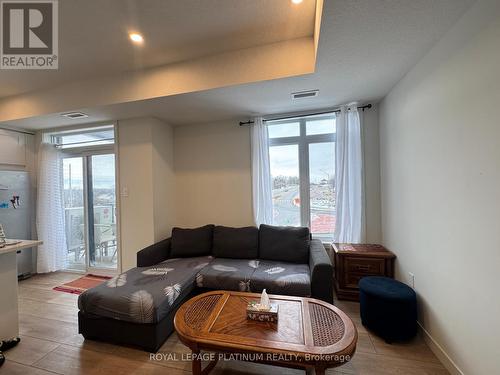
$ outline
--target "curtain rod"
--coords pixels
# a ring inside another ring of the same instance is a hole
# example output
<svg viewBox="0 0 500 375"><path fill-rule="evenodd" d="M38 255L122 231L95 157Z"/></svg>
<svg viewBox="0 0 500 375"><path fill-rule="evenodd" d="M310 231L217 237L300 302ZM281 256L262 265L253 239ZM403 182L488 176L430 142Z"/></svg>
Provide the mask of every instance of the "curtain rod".
<svg viewBox="0 0 500 375"><path fill-rule="evenodd" d="M269 119L270 120L264 119L262 120L264 121L275 121L288 119L297 118L308 116L312 116L317 115L332 113L339 113L341 112L340 108L335 110L323 111L321 112L309 113L302 115L296 115L277 118ZM362 105L356 108L359 109L363 110L372 108L372 104ZM249 120L244 122L240 121L239 124L241 126L252 124L255 122L253 120Z"/></svg>
<svg viewBox="0 0 500 375"><path fill-rule="evenodd" d="M11 132L15 132L23 134L31 135L35 135L35 133L22 130L13 129L4 127L0 127L0 130L11 131Z"/></svg>

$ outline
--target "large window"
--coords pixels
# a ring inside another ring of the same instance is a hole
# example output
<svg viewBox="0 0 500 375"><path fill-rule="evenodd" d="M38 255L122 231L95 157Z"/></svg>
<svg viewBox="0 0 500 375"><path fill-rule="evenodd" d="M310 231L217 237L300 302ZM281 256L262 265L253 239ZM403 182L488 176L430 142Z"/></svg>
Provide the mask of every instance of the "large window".
<svg viewBox="0 0 500 375"><path fill-rule="evenodd" d="M269 149L272 184L273 206L273 224L289 226L309 226L313 234L319 237L330 237L334 234L336 213L335 204L335 146L336 134L335 113L282 120L268 121L267 126L269 138Z"/></svg>

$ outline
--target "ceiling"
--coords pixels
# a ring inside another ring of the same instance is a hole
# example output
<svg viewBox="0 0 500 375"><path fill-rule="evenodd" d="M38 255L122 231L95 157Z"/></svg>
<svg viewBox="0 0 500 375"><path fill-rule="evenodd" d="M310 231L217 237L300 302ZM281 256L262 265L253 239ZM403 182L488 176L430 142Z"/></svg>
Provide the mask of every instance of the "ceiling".
<svg viewBox="0 0 500 375"><path fill-rule="evenodd" d="M289 0L140 0L74 0L70 1L59 1L59 49L61 57L58 70L49 71L23 70L0 70L0 98L59 85L76 79L114 74L168 64L214 54L313 35L314 27L315 0L306 0L299 7L291 6ZM128 32L139 31L145 38L144 46L134 47L129 41Z"/></svg>
<svg viewBox="0 0 500 375"><path fill-rule="evenodd" d="M272 114L330 107L354 101L365 102L380 100L444 34L475 1L471 0L325 0L323 11L320 38L315 73L305 75L221 88L204 91L111 105L79 109L91 116L81 122L94 122L142 116L155 116L173 125L179 125L249 117L258 114ZM167 43L171 46L204 45L203 40L227 40L232 38L225 33L239 24L233 20L230 25L219 25L215 33L203 22L196 25L197 33L190 31L190 24L186 28L189 36L165 33L170 38L158 38L157 43ZM39 129L51 127L78 124L78 120L68 120L57 114L53 114L13 121L7 121L6 125L31 129ZM312 31L313 26L292 28L285 25L292 15L289 11L282 19L282 25L273 32L263 34L258 38L283 38L282 28L298 37ZM188 56L198 49L181 48L174 54L168 55L161 52L168 47L151 48L151 56L147 60L159 63ZM184 17L195 25L204 13L198 9L196 18L186 9L206 1L190 1L176 7L177 14L173 19ZM239 22L256 14L248 15L241 9L247 1L220 1L232 5L230 12ZM297 101L291 101L290 92L318 88L321 94L316 98ZM128 70L136 62L128 44L119 59L129 59L119 67ZM259 0L263 9L271 6L275 11L275 16L282 16L278 8L284 2ZM206 43L207 50L213 51L231 45L230 44ZM252 28L254 22L247 22L247 32L251 33L260 28ZM83 70L94 63L90 60L81 64ZM51 72L43 72L39 80L47 82L45 75ZM242 42L245 38L235 38L233 43ZM286 9L290 10L290 2L285 0ZM128 1L129 6L140 2ZM216 23L225 22L223 16ZM205 11L211 13L208 5ZM244 43L252 43L251 38Z"/></svg>

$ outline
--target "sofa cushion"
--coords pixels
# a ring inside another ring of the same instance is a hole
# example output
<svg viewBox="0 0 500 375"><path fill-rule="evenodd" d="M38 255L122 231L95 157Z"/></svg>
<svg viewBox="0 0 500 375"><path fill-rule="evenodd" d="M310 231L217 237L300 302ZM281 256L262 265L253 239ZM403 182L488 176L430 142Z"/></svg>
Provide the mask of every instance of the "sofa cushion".
<svg viewBox="0 0 500 375"><path fill-rule="evenodd" d="M114 319L136 323L156 323L162 320L170 311L181 303L191 292L195 286L195 277L197 272L214 260L211 256L202 257L170 259L153 266L133 268L97 286L86 291L79 296L78 305L81 312Z"/></svg>
<svg viewBox="0 0 500 375"><path fill-rule="evenodd" d="M213 231L214 225L207 225L199 228L187 229L174 227L172 231L171 244L171 250L170 257L191 257L202 256L211 254L212 247Z"/></svg>
<svg viewBox="0 0 500 375"><path fill-rule="evenodd" d="M217 258L210 263L210 264L199 271L196 277L196 283L198 287L203 288L228 290L241 291L250 291L250 279L258 265L258 261L247 259L239 259Z"/></svg>
<svg viewBox="0 0 500 375"><path fill-rule="evenodd" d="M305 227L280 227L261 224L259 232L259 258L269 260L306 264L309 260L310 235L309 228Z"/></svg>
<svg viewBox="0 0 500 375"><path fill-rule="evenodd" d="M274 294L298 296L306 297L311 295L311 289L310 270L308 264L300 264L275 261L261 260L258 265L250 280L250 287L252 292L260 293L264 288L270 294Z"/></svg>
<svg viewBox="0 0 500 375"><path fill-rule="evenodd" d="M226 258L253 259L258 257L258 250L259 232L256 227L252 227L234 228L222 226L215 226L213 232L213 254L215 257Z"/></svg>

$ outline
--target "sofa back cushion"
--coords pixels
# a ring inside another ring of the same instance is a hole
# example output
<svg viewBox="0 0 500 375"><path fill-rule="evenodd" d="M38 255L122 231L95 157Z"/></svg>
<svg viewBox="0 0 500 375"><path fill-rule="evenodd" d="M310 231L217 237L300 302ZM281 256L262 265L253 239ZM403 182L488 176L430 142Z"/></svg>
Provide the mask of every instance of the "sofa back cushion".
<svg viewBox="0 0 500 375"><path fill-rule="evenodd" d="M193 257L206 255L210 255L212 249L213 231L214 225L207 225L199 228L187 229L174 227L172 231L170 258L187 257Z"/></svg>
<svg viewBox="0 0 500 375"><path fill-rule="evenodd" d="M213 238L213 255L216 257L225 258L248 259L254 259L258 257L258 250L259 232L256 227L250 227L236 228L221 226L215 226Z"/></svg>
<svg viewBox="0 0 500 375"><path fill-rule="evenodd" d="M261 224L259 231L259 258L263 259L295 263L309 263L310 232L308 227L280 227Z"/></svg>

